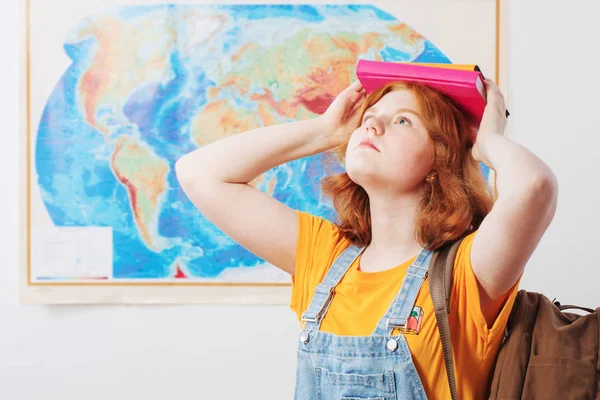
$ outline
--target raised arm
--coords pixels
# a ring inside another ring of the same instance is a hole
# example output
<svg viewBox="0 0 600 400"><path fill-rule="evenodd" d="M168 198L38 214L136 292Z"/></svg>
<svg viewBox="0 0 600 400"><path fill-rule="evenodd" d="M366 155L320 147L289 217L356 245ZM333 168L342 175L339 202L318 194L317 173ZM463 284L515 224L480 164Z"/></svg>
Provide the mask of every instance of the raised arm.
<svg viewBox="0 0 600 400"><path fill-rule="evenodd" d="M509 289L514 285L521 275L526 264L552 220L556 211L558 186L555 176L548 166L528 150L503 135L506 123L504 98L494 83L488 81L486 85L488 90L488 102L473 151L473 157L495 171L498 196L492 210L482 223L474 239L471 252L471 264L479 283L482 310L488 322L493 322L502 305L501 301Z"/></svg>
<svg viewBox="0 0 600 400"><path fill-rule="evenodd" d="M176 173L181 186L188 197L203 215L238 243L259 257L293 275L295 267L295 255L298 231L296 215L294 210L249 184L255 178L272 168L290 161L325 151L341 144L347 132L346 126L355 122L352 118L343 119L344 114L354 116L364 97L362 86L358 82L350 86L339 95L322 117L256 129L225 138L198 149L180 158L176 164Z"/></svg>

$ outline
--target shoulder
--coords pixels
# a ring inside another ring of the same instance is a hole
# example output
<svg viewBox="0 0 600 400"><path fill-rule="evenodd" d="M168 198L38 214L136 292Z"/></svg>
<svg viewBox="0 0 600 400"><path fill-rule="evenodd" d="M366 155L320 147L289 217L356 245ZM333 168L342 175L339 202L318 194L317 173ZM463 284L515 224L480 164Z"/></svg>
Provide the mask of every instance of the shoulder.
<svg viewBox="0 0 600 400"><path fill-rule="evenodd" d="M296 210L298 220L299 232L305 238L316 235L326 237L337 238L340 234L340 228L332 222L322 217L317 216L304 211Z"/></svg>
<svg viewBox="0 0 600 400"><path fill-rule="evenodd" d="M456 256L454 265L455 269L458 267L463 268L471 266L470 254L474 240L478 231L474 231L463 238L463 239L459 246Z"/></svg>
<svg viewBox="0 0 600 400"><path fill-rule="evenodd" d="M474 231L463 239L457 252L454 265L453 282L451 297L451 308L456 312L462 327L467 329L472 328L476 331L479 339L488 344L495 343L501 338L504 329L518 290L518 282L500 299L492 317L486 314L486 310L482 309L480 286L471 264L471 251L473 243L478 231Z"/></svg>
<svg viewBox="0 0 600 400"><path fill-rule="evenodd" d="M301 211L297 211L298 221L298 240L296 252L296 268L302 269L316 261L320 262L329 260L333 256L337 256L352 243L345 237L337 225L325 218Z"/></svg>
<svg viewBox="0 0 600 400"><path fill-rule="evenodd" d="M345 238L337 225L326 219L312 214L297 210L298 224L298 240L296 254L295 274L292 278L292 289L291 308L300 316L307 305L314 288L320 283L335 259L350 245L350 241Z"/></svg>

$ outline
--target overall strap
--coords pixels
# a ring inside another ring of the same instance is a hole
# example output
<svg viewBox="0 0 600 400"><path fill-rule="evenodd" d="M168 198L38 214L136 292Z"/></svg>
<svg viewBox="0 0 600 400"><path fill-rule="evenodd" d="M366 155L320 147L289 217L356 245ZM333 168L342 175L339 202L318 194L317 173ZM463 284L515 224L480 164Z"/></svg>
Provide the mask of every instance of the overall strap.
<svg viewBox="0 0 600 400"><path fill-rule="evenodd" d="M407 322L412 313L417 296L424 281L427 276L429 265L433 252L423 248L413 263L408 269L400 289L394 300L385 314L378 323L373 335L382 336L391 335L395 328L406 329Z"/></svg>
<svg viewBox="0 0 600 400"><path fill-rule="evenodd" d="M302 316L301 321L305 326L305 330L314 331L318 331L320 327L322 320L328 309L333 298L333 293L334 289L355 260L357 259L364 249L351 245L339 255L328 271L322 282L317 285L313 297L309 306Z"/></svg>

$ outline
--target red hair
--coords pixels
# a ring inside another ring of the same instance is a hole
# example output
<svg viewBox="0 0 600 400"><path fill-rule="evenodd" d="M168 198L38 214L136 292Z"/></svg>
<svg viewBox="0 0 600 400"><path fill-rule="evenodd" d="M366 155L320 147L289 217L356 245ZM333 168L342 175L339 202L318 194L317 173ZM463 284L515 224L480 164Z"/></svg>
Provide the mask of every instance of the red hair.
<svg viewBox="0 0 600 400"><path fill-rule="evenodd" d="M493 200L491 189L486 183L478 163L471 155L473 143L472 129L465 115L444 95L426 86L410 82L396 82L390 83L367 96L360 111L361 120L366 110L376 103L386 94L395 90L406 89L413 93L423 122L434 144L434 159L432 168L436 179L427 185L419 205L415 237L422 246L428 245L428 249L435 250L479 228L482 221L492 208ZM332 197L334 206L338 214L338 225L344 235L354 244L360 247L368 245L371 240L371 223L369 201L366 191L359 185L353 182L346 173L324 177L322 184L324 193ZM347 143L332 151L343 164Z"/></svg>

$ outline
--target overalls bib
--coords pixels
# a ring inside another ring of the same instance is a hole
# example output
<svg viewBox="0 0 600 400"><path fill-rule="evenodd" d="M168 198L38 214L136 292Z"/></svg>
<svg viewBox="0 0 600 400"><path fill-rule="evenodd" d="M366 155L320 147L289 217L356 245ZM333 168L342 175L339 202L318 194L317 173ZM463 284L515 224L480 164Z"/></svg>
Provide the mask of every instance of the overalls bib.
<svg viewBox="0 0 600 400"><path fill-rule="evenodd" d="M413 309L419 291L426 277L432 254L429 250L423 249L414 262L408 269L400 290L388 310L378 323L371 336L340 336L320 331L320 326L334 295L334 289L347 271L364 249L350 245L335 261L323 280L316 288L312 301L302 317L303 328L298 349L298 353L295 400L426 400L426 395L419 376L412 361L410 350L403 335L391 336L395 328L404 329Z"/></svg>

